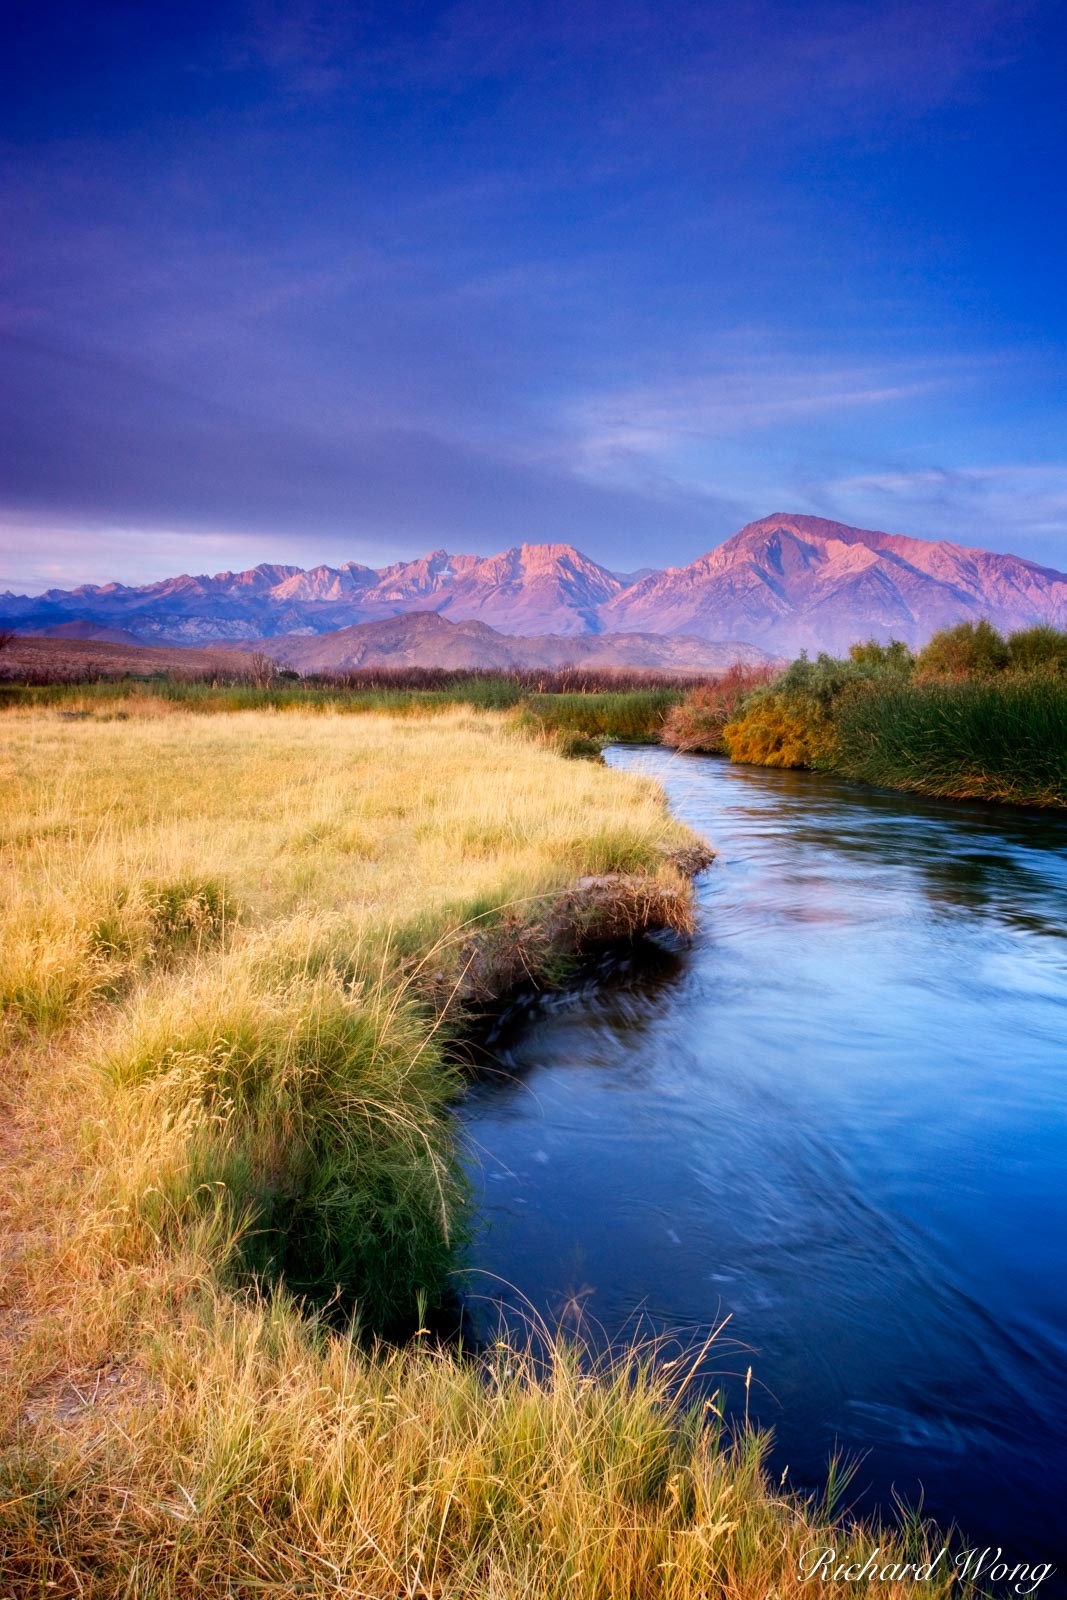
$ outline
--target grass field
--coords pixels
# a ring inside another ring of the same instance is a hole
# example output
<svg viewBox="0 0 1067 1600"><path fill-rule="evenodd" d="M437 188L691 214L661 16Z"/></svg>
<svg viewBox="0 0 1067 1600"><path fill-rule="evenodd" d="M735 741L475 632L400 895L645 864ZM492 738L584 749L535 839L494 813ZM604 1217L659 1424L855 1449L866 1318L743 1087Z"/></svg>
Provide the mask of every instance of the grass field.
<svg viewBox="0 0 1067 1600"><path fill-rule="evenodd" d="M687 884L676 863L695 850L653 784L559 755L500 715L460 708L430 718L224 711L206 718L173 701L148 699L8 711L0 725L0 840L5 878L0 1160L0 1593L15 1596L209 1596L648 1597L797 1594L800 1552L824 1540L846 1561L871 1548L862 1532L828 1532L828 1508L804 1504L765 1478L758 1438L725 1439L715 1405L689 1393L683 1370L641 1355L592 1372L562 1343L544 1365L502 1347L475 1361L420 1334L386 1347L369 1336L399 1326L441 1292L464 1222L446 1107L463 1086L441 1043L462 1021L458 998L499 992L524 975L550 975L581 934L690 921ZM920 1560L926 1535L912 1527L899 1543ZM904 1595L910 1583L888 1581L877 1592Z"/></svg>
<svg viewBox="0 0 1067 1600"><path fill-rule="evenodd" d="M0 680L0 711L23 708L64 710L69 716L122 717L174 705L209 714L256 710L364 715L370 713L421 717L459 706L511 712L517 725L589 755L607 741L657 742L666 715L685 693L684 685L641 674L558 672L516 674L424 672L348 673L333 679L278 678L265 684L164 675L154 679L117 678L75 682Z"/></svg>

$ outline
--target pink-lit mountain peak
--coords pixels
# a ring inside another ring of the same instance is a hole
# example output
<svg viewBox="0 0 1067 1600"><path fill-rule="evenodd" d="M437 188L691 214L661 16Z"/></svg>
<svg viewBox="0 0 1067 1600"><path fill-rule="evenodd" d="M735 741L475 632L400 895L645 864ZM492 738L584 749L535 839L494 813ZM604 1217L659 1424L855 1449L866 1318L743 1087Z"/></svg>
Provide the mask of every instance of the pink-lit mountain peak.
<svg viewBox="0 0 1067 1600"><path fill-rule="evenodd" d="M454 555L439 549L416 561L396 564L381 571L378 582L359 596L364 621L412 608L416 604L445 612L451 620L483 620L518 635L553 632L573 635L599 631L597 607L623 589L618 578L568 544L525 544L485 557Z"/></svg>
<svg viewBox="0 0 1067 1600"><path fill-rule="evenodd" d="M566 543L520 544L490 556L452 554L443 549L377 570L353 562L307 569L265 564L241 573L178 577L137 588L114 585L4 600L2 623L35 628L83 620L127 630L144 640L194 644L296 633L316 634L417 611L437 611L452 621L481 621L508 634L577 636L622 631L744 640L778 654L802 648L840 650L857 638L895 636L919 645L938 627L985 616L1006 629L1047 621L1067 626L1067 576L1019 558L959 544L862 529L815 516L777 513L749 525L691 563L625 580Z"/></svg>
<svg viewBox="0 0 1067 1600"><path fill-rule="evenodd" d="M688 566L648 576L603 607L604 626L669 632L682 631L744 638L782 650L844 648L856 638L897 636L918 645L938 627L986 615L1006 629L1043 621L1067 624L1067 577L1014 556L997 554L945 541L931 541L859 528L812 516L778 513L750 524Z"/></svg>

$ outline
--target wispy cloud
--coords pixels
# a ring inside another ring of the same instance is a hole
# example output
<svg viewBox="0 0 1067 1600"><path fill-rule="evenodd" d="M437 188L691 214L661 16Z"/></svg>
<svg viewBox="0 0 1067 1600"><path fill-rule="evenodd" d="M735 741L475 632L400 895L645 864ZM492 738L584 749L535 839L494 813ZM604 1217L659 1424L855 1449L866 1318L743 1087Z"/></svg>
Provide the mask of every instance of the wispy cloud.
<svg viewBox="0 0 1067 1600"><path fill-rule="evenodd" d="M785 0L723 0L712 8L695 0L615 0L609 10L596 2L549 8L535 0L517 0L503 8L494 0L453 0L432 14L408 19L370 5L354 8L340 0L252 0L245 39L248 53L313 96L373 74L377 81L454 92L483 82L566 83L581 62L585 87L628 85L627 96L606 95L589 106L594 121L626 122L652 113L692 126L744 110L754 123L785 122L823 127L843 113L868 119L920 112L966 92L971 80L1013 53L1032 0L941 0L934 14L924 0L818 0L799 8Z"/></svg>
<svg viewBox="0 0 1067 1600"><path fill-rule="evenodd" d="M903 369L825 366L812 362L792 367L784 360L754 356L742 366L592 396L579 402L572 411L578 457L595 471L609 470L611 463L644 456L662 461L689 446L779 427L792 422L896 404L933 394L951 381L946 374Z"/></svg>
<svg viewBox="0 0 1067 1600"><path fill-rule="evenodd" d="M82 517L72 524L31 514L0 511L0 592L37 593L52 587L65 588L111 580L144 583L172 576L180 572L209 573L250 568L262 562L303 565L316 561L337 565L354 558L351 539L323 536L313 558L298 535L259 530L253 533L226 529L171 528L132 523L124 525ZM366 565L384 565L396 558L391 543L364 540L356 554Z"/></svg>
<svg viewBox="0 0 1067 1600"><path fill-rule="evenodd" d="M847 521L861 510L879 526L998 549L1021 549L1059 570L1067 569L1067 462L1030 464L1002 464L950 469L937 467L856 474L826 481L822 486L823 501Z"/></svg>

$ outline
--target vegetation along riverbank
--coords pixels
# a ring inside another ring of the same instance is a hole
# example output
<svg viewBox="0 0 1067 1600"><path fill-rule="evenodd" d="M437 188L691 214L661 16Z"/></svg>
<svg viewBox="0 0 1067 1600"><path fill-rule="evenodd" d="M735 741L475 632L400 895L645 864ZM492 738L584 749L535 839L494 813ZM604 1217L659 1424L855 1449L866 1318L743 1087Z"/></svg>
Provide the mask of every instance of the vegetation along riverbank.
<svg viewBox="0 0 1067 1600"><path fill-rule="evenodd" d="M683 750L724 752L736 760L770 766L823 769L866 782L927 795L1057 807L1067 805L1067 634L1051 627L1035 627L1003 637L985 621L941 631L915 657L902 643L854 645L846 659L800 657L781 674L735 672L722 682L696 688L667 714L663 741Z"/></svg>
<svg viewBox="0 0 1067 1600"><path fill-rule="evenodd" d="M888 1540L832 1524L841 1478L817 1504L768 1481L757 1435L727 1436L714 1400L695 1397L682 1368L645 1353L592 1367L563 1342L542 1362L503 1346L476 1358L412 1330L412 1317L442 1294L465 1228L448 1107L463 1083L444 1046L470 1001L501 994L525 976L549 982L583 941L659 926L690 928L689 876L707 853L671 816L656 785L585 762L563 763L553 741L502 713L456 704L428 716L214 709L143 691L10 708L0 722L4 864L0 1340L0 1592L13 1595L158 1596L677 1597L800 1593L803 1552L828 1543L858 1568L878 1542L886 1563L927 1560L927 1534L917 1525ZM874 1577L878 1594L909 1594L909 1581Z"/></svg>

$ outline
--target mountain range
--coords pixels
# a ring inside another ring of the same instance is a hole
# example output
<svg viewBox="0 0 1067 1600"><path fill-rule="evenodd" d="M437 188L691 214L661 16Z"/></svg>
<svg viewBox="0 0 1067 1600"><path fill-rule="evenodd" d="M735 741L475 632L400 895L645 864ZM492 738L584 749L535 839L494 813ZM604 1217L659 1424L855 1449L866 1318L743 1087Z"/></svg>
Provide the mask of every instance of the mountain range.
<svg viewBox="0 0 1067 1600"><path fill-rule="evenodd" d="M753 523L689 565L640 574L616 574L567 544L525 544L492 557L452 555L443 550L377 570L355 563L310 568L265 564L244 572L178 577L136 587L113 583L27 596L0 595L0 626L43 633L73 622L153 643L189 645L322 634L413 612L437 612L451 622L478 621L510 636L579 638L604 634L685 635L711 641L740 640L781 656L803 648L841 651L855 639L896 637L918 646L937 628L986 616L1004 630L1042 622L1067 626L1067 575L1021 558L951 543L860 529L816 517L778 513Z"/></svg>

